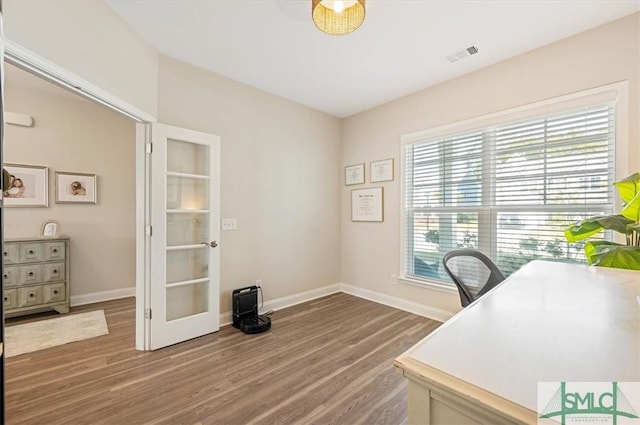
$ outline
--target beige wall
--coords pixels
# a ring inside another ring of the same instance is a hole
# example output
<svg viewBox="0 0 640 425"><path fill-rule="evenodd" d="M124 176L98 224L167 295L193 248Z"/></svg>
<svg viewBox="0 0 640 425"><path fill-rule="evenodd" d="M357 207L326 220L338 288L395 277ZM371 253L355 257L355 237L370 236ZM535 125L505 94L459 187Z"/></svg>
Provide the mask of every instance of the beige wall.
<svg viewBox="0 0 640 425"><path fill-rule="evenodd" d="M38 236L42 222L51 218L60 222L62 233L71 237L71 297L88 294L135 287L135 125L133 121L94 103L85 101L54 86L45 94L13 85L10 73L5 81L5 110L30 115L36 123L32 128L5 125L3 160L7 163L35 165L49 167L49 208L5 208L4 236L8 238ZM55 204L55 171L90 173L98 175L98 204Z"/></svg>
<svg viewBox="0 0 640 425"><path fill-rule="evenodd" d="M88 81L147 113L153 116L157 116L157 52L125 23L114 11L100 1L2 0L2 10L4 21L4 32L7 39L24 47L46 59Z"/></svg>
<svg viewBox="0 0 640 425"><path fill-rule="evenodd" d="M456 295L403 285L390 286L389 277L400 273L399 174L400 135L406 134L617 81L629 80L629 170L640 169L639 68L640 44L639 13L417 93L342 121L171 59L160 57L102 2L59 2L4 0L3 5L7 37L149 113L165 123L218 134L222 137L222 216L238 218L239 231L222 233L222 310L228 311L228 290L263 278L268 300L340 281L444 310L456 311L459 307ZM385 220L384 224L350 222L350 189L341 184L342 166L381 159L396 158L396 180L385 184Z"/></svg>
<svg viewBox="0 0 640 425"><path fill-rule="evenodd" d="M449 311L460 309L457 295L402 284L390 286L390 276L400 273L400 137L405 134L431 128L586 89L624 80L629 80L629 170L640 170L640 147L639 92L640 14L635 14L614 22L414 94L344 120L342 159L344 165L395 157L397 177L393 182L383 184L385 192L385 220L383 224L354 223L350 221L350 188L342 187L342 253L341 276L343 282Z"/></svg>
<svg viewBox="0 0 640 425"><path fill-rule="evenodd" d="M340 246L340 142L341 122L336 118L161 55L159 62L159 122L221 135L221 218L238 218L238 230L221 232L221 312L230 311L230 293L232 289L253 284L257 278L263 279L266 300L287 296L339 282Z"/></svg>

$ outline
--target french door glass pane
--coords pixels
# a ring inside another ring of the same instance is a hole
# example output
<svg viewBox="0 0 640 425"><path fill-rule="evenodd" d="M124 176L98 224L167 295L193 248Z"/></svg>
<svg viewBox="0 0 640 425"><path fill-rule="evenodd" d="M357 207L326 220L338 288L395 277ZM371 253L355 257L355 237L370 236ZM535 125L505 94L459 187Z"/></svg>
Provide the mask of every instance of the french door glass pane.
<svg viewBox="0 0 640 425"><path fill-rule="evenodd" d="M208 227L209 217L209 213L169 213L167 216L167 246L192 245L207 242L209 231Z"/></svg>
<svg viewBox="0 0 640 425"><path fill-rule="evenodd" d="M196 175L209 175L209 166L208 162L209 154L209 146L174 140L168 140L167 151L167 171L172 172Z"/></svg>
<svg viewBox="0 0 640 425"><path fill-rule="evenodd" d="M200 210L205 210L209 208L208 195L208 180L195 178L172 176L167 176L167 209Z"/></svg>
<svg viewBox="0 0 640 425"><path fill-rule="evenodd" d="M205 281L198 283L167 288L166 316L166 321L170 321L190 316L208 311L208 285Z"/></svg>
<svg viewBox="0 0 640 425"><path fill-rule="evenodd" d="M173 250L167 251L166 256L166 270L167 282L168 284L205 278L209 276L209 248L204 246L200 248Z"/></svg>

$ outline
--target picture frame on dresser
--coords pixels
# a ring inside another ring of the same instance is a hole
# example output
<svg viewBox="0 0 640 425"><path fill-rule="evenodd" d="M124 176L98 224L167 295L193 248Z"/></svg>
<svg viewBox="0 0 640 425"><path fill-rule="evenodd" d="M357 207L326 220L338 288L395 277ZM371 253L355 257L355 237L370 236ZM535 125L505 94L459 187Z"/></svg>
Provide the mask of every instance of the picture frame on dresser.
<svg viewBox="0 0 640 425"><path fill-rule="evenodd" d="M48 179L49 171L48 167L41 166L14 164L3 164L10 176L9 188L3 192L3 206L8 207L48 207Z"/></svg>
<svg viewBox="0 0 640 425"><path fill-rule="evenodd" d="M56 204L97 204L97 176L93 174L69 172L55 171L56 181Z"/></svg>
<svg viewBox="0 0 640 425"><path fill-rule="evenodd" d="M43 223L41 227L40 236L42 238L58 238L60 231L60 225L57 221L53 220L48 220Z"/></svg>

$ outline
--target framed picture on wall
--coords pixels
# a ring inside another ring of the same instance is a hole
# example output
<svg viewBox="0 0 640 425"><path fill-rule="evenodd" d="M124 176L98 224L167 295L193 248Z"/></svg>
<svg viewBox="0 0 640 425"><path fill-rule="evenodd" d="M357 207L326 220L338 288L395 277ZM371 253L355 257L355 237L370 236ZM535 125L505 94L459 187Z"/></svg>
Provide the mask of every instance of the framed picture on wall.
<svg viewBox="0 0 640 425"><path fill-rule="evenodd" d="M76 173L56 171L56 203L62 204L67 203L93 204L97 204L97 176L93 174Z"/></svg>
<svg viewBox="0 0 640 425"><path fill-rule="evenodd" d="M350 185L361 184L365 182L365 163L351 165L345 167L345 185Z"/></svg>
<svg viewBox="0 0 640 425"><path fill-rule="evenodd" d="M372 183L375 182L393 181L394 177L394 159L385 159L387 160L374 161L370 163L370 178Z"/></svg>
<svg viewBox="0 0 640 425"><path fill-rule="evenodd" d="M375 188L359 189L352 190L352 221L375 222L383 222L383 187L373 187Z"/></svg>
<svg viewBox="0 0 640 425"><path fill-rule="evenodd" d="M48 168L41 166L10 164L5 164L4 167L9 174L9 188L3 192L4 207L48 207Z"/></svg>

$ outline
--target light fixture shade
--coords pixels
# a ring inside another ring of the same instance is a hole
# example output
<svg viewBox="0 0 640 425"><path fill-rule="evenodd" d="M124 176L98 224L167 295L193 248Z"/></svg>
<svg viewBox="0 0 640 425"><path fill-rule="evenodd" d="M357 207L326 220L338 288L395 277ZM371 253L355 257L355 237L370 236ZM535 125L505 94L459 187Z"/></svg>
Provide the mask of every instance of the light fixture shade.
<svg viewBox="0 0 640 425"><path fill-rule="evenodd" d="M340 2L323 0L312 0L312 18L317 28L326 33L332 35L342 35L351 33L355 30L363 23L365 16L365 0L347 1ZM347 4L345 8L340 12L336 12L332 6L335 3L354 3L352 4Z"/></svg>

